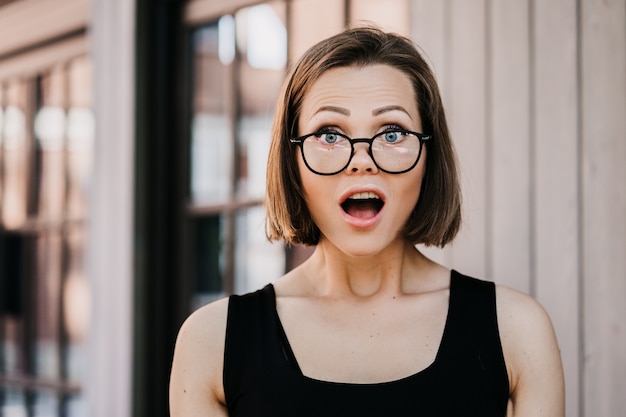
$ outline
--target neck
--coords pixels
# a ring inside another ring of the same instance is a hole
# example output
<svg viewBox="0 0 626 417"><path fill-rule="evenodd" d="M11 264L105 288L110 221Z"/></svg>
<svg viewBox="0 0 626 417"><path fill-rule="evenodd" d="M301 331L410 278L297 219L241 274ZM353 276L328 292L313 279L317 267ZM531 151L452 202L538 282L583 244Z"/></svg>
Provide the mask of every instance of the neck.
<svg viewBox="0 0 626 417"><path fill-rule="evenodd" d="M405 242L399 241L391 245L382 252L369 256L350 256L340 251L328 242L322 240L311 257L302 266L312 291L321 296L329 296L341 298L350 297L362 299L380 296L392 296L401 295L406 292L406 288L411 286L408 281L417 277L424 271L431 262L425 257L412 245Z"/></svg>

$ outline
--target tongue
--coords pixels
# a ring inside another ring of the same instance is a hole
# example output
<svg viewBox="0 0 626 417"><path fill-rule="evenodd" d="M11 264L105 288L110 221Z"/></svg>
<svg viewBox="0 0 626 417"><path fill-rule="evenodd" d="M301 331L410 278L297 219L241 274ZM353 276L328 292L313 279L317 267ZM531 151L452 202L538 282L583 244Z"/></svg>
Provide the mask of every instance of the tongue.
<svg viewBox="0 0 626 417"><path fill-rule="evenodd" d="M370 200L349 200L344 207L345 211L351 216L356 218L365 219L374 217L378 213L379 209L377 205L374 201Z"/></svg>

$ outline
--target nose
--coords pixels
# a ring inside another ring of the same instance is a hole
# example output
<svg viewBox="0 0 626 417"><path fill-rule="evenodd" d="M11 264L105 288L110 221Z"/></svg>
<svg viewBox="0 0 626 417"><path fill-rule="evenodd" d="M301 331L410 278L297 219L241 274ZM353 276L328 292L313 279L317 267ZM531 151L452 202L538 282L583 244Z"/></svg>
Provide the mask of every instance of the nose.
<svg viewBox="0 0 626 417"><path fill-rule="evenodd" d="M350 174L363 173L373 174L378 172L378 168L369 153L369 145L366 143L354 143L354 152L350 161L346 169L346 173Z"/></svg>

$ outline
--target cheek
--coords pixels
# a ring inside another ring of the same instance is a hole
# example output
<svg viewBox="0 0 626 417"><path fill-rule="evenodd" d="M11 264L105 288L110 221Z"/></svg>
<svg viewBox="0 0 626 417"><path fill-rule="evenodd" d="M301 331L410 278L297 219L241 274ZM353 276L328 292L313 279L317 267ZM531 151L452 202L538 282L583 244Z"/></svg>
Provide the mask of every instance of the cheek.
<svg viewBox="0 0 626 417"><path fill-rule="evenodd" d="M300 181L305 198L308 193L307 191L310 186L311 181L308 175L309 173L303 161L301 154L298 152L295 157L296 159L297 168Z"/></svg>
<svg viewBox="0 0 626 417"><path fill-rule="evenodd" d="M407 203L409 203L406 207L409 214L413 211L419 200L421 194L422 184L424 177L424 166L421 162L414 170L410 172L410 177L408 177L404 187L400 190L400 194L406 198Z"/></svg>
<svg viewBox="0 0 626 417"><path fill-rule="evenodd" d="M423 177L424 176L420 175L414 178L406 188L403 193L406 197L410 199L412 204L407 205L410 207L411 212L417 204L420 197L422 181Z"/></svg>
<svg viewBox="0 0 626 417"><path fill-rule="evenodd" d="M309 197L310 196L320 195L318 194L323 191L323 187L321 187L318 180L317 175L310 172L304 163L301 156L299 154L297 158L297 163L300 180L302 187L303 196L307 206L311 211L311 206L315 200L310 200Z"/></svg>

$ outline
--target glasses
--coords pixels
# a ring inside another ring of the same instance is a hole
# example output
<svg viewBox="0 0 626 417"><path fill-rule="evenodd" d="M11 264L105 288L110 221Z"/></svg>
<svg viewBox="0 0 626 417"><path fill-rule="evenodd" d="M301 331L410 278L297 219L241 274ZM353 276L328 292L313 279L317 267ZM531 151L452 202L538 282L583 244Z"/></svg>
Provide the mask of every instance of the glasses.
<svg viewBox="0 0 626 417"><path fill-rule="evenodd" d="M415 167L421 155L423 143L431 139L430 135L400 129L384 130L371 138L359 138L353 139L343 134L332 131L320 131L291 139L291 142L299 145L304 162L308 169L317 175L334 175L344 170L349 164L354 154L354 143L367 143L369 155L378 169L386 173L399 174L409 171Z"/></svg>

